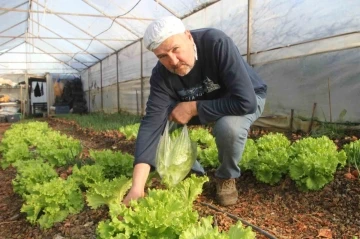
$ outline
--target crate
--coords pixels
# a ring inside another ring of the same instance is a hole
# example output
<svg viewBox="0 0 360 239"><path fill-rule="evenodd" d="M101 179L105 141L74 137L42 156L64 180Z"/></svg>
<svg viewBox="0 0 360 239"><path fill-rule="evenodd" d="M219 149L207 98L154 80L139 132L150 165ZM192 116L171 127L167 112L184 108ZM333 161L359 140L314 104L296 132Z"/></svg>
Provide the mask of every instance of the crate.
<svg viewBox="0 0 360 239"><path fill-rule="evenodd" d="M69 113L70 109L70 107L68 106L56 106L55 110L55 114L65 114Z"/></svg>
<svg viewBox="0 0 360 239"><path fill-rule="evenodd" d="M13 123L11 122L16 122L20 121L21 115L22 114L14 114L12 115L6 115L6 122Z"/></svg>

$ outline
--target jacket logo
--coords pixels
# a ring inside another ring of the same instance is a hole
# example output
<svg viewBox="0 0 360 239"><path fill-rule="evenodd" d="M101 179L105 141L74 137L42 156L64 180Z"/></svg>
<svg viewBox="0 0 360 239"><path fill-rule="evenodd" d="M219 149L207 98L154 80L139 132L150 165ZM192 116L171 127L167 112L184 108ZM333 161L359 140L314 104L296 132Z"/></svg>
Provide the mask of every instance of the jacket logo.
<svg viewBox="0 0 360 239"><path fill-rule="evenodd" d="M203 82L204 91L207 93L213 92L214 91L220 89L220 85L218 84L216 84L206 76L206 78Z"/></svg>
<svg viewBox="0 0 360 239"><path fill-rule="evenodd" d="M220 85L215 83L207 77L206 78L202 83L197 85L194 87L187 89L183 89L178 91L178 95L179 94L182 101L192 101L197 99L201 97L206 93L210 93L216 90L220 89Z"/></svg>

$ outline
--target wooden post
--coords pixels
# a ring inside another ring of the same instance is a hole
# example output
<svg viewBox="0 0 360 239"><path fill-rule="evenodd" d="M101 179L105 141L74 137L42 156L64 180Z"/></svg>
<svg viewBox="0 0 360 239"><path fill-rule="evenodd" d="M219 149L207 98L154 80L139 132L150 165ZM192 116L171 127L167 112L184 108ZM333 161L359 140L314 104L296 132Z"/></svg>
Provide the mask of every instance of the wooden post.
<svg viewBox="0 0 360 239"><path fill-rule="evenodd" d="M330 117L330 121L332 124L332 112L331 97L330 83L330 79L328 77L328 97L329 105Z"/></svg>
<svg viewBox="0 0 360 239"><path fill-rule="evenodd" d="M290 132L293 132L293 125L294 113L294 109L291 109L290 125Z"/></svg>
<svg viewBox="0 0 360 239"><path fill-rule="evenodd" d="M314 118L315 111L317 104L318 103L314 103L313 105L312 114L309 127L308 132L308 134L311 132Z"/></svg>

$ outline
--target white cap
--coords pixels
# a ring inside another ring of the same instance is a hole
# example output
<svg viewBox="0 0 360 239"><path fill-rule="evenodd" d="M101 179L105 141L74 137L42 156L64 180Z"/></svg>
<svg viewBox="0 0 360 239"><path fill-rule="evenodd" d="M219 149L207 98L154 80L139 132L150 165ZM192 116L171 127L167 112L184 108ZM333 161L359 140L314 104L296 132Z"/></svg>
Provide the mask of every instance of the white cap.
<svg viewBox="0 0 360 239"><path fill-rule="evenodd" d="M174 35L185 32L185 27L181 20L173 16L169 16L167 17L163 17L152 22L147 28L144 35L143 39L145 47L149 50L152 51L157 48L160 44L168 38Z"/></svg>

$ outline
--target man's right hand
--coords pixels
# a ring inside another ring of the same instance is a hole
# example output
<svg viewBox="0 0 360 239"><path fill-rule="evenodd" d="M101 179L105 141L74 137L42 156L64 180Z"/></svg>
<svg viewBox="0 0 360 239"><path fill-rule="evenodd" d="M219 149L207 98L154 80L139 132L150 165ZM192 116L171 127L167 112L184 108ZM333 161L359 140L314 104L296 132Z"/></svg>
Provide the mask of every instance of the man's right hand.
<svg viewBox="0 0 360 239"><path fill-rule="evenodd" d="M139 190L135 189L132 187L125 198L124 197L123 203L127 206L128 206L131 200L136 200L145 196L144 190Z"/></svg>
<svg viewBox="0 0 360 239"><path fill-rule="evenodd" d="M144 163L140 163L135 165L133 173L132 186L126 197L124 198L123 203L128 206L128 205L131 200L137 200L137 199L145 196L145 195L144 191L146 182L151 168L149 164Z"/></svg>

